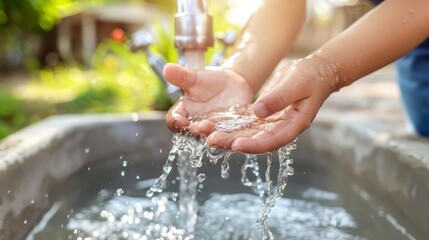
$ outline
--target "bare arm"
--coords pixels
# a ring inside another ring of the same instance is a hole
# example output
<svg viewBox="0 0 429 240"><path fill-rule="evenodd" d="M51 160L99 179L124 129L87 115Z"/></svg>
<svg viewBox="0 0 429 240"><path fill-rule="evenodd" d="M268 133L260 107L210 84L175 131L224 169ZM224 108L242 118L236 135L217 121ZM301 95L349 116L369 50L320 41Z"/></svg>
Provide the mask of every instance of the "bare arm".
<svg viewBox="0 0 429 240"><path fill-rule="evenodd" d="M248 81L254 93L258 90L267 79L280 60L284 57L291 48L300 30L305 19L305 10L306 0L266 0L263 4L252 16L249 20L242 34L240 39L231 55L221 67L229 68L240 75Z"/></svg>
<svg viewBox="0 0 429 240"><path fill-rule="evenodd" d="M414 48L428 37L429 33L429 1L425 0L387 0L371 11L337 37L333 39L320 48L314 55L318 56L328 61L336 67L340 76L339 88L350 84L354 81L396 60Z"/></svg>
<svg viewBox="0 0 429 240"><path fill-rule="evenodd" d="M325 61L323 65L329 67L326 71L334 71L336 75L328 79L328 84L334 85L334 90L339 90L340 88L348 85L362 77L390 63L404 55L428 37L429 33L429 1L425 0L386 0L342 33L328 42L309 57L318 58L313 65L318 65L323 67L320 61ZM280 98L281 94L266 94L258 99L255 105L255 113L261 117L266 117L282 109L300 99L295 92L296 97ZM284 94L293 94L288 89L278 89Z"/></svg>
<svg viewBox="0 0 429 240"><path fill-rule="evenodd" d="M274 150L290 142L309 126L326 98L332 93L379 68L388 64L404 55L426 39L429 34L429 0L387 0L381 4L342 33L328 42L308 57L293 62L278 72L268 86L254 104L254 111L257 116L271 118L270 125L233 133L213 132L208 139L209 144L242 152L260 153Z"/></svg>

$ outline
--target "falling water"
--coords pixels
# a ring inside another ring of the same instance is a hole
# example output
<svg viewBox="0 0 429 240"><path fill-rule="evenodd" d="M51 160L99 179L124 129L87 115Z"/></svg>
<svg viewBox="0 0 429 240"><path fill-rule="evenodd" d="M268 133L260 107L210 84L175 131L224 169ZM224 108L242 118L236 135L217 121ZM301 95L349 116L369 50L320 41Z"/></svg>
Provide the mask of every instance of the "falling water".
<svg viewBox="0 0 429 240"><path fill-rule="evenodd" d="M198 180L196 176L197 172L197 167L201 167L203 145L197 140L188 136L181 138L179 134L177 137L179 141L177 142L181 147L178 156L178 171L180 179L179 189L180 193L179 208L184 229L189 233L190 239L192 239L197 219L197 211L198 205L196 200ZM204 51L200 50L189 50L184 52L185 68L192 70L197 70L204 69L205 64L204 57Z"/></svg>
<svg viewBox="0 0 429 240"><path fill-rule="evenodd" d="M173 166L174 160L177 159L178 170L180 178L179 193L180 200L179 207L183 226L192 240L197 218L197 209L196 196L198 183L204 181L206 175L202 174L196 175L197 168L201 167L205 156L206 156L211 164L215 164L222 159L221 164L221 176L226 180L229 176L230 166L229 161L233 152L229 150L219 149L213 148L206 145L204 137L195 137L186 132L179 134L175 134L172 139L173 145L166 162L163 168L163 172L152 187L147 191L146 196L151 197L156 193L160 193L165 185L167 178ZM273 156L272 152L266 153L267 168L264 175L265 181L260 174L260 167L257 159L257 155L251 154L246 154L244 163L241 169L242 176L241 179L242 184L249 187L261 198L264 203L261 217L257 222L262 235L262 239L266 240L273 239L272 234L268 228L267 223L271 209L279 198L283 195L287 182L288 176L293 174L293 168L289 165L294 162L290 158L291 151L296 148L295 141L277 150L279 165L279 170L277 178L277 185L273 186L271 175ZM260 121L256 116L247 113L249 107L232 108L225 112L218 112L211 115L222 119L216 124L216 129L222 131L232 131L248 127Z"/></svg>

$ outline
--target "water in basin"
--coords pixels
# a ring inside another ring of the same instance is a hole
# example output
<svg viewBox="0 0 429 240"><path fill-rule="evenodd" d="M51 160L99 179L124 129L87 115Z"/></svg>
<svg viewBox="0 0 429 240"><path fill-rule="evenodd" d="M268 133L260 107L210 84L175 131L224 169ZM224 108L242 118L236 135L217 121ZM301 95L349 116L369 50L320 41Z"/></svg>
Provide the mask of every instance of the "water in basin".
<svg viewBox="0 0 429 240"><path fill-rule="evenodd" d="M56 200L51 209L29 235L27 239L186 239L180 220L177 197L178 188L177 171L173 169L164 192L151 199L145 195L162 171L163 159L152 158L148 161L141 161L142 157L133 155L125 156L121 155L102 160L87 166L77 173L55 194ZM268 225L275 239L419 239L418 232L408 225L406 220L382 199L355 180L346 172L319 153L316 160L295 159L295 175L291 177L284 196L278 200L271 213ZM235 155L231 161L231 171L228 181L220 176L220 165L205 164L197 171L205 174L205 180L198 183L198 191L197 200L199 204L198 216L195 229L195 239L232 240L262 239L256 221L260 218L263 202L249 188L242 186L240 169L245 159ZM258 159L263 166L265 158Z"/></svg>

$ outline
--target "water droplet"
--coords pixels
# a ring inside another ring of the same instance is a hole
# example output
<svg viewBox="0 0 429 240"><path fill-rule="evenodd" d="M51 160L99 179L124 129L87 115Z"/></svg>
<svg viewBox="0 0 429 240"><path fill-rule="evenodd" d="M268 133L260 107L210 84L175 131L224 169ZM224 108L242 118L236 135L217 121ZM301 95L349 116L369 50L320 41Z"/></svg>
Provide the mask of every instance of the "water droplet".
<svg viewBox="0 0 429 240"><path fill-rule="evenodd" d="M229 164L229 160L231 156L232 152L230 151L228 151L225 155L221 165L221 175L223 179L228 179L229 177L229 172L230 168Z"/></svg>
<svg viewBox="0 0 429 240"><path fill-rule="evenodd" d="M177 201L178 197L178 193L174 192L174 194L173 192L171 196L172 200L173 201Z"/></svg>
<svg viewBox="0 0 429 240"><path fill-rule="evenodd" d="M120 195L124 194L124 190L122 188L118 188L116 191L116 195L118 196L122 196Z"/></svg>
<svg viewBox="0 0 429 240"><path fill-rule="evenodd" d="M99 237L100 236L100 232L96 230L96 231L93 232L93 236L95 237Z"/></svg>
<svg viewBox="0 0 429 240"><path fill-rule="evenodd" d="M27 219L26 219L22 222L25 224L27 224Z"/></svg>
<svg viewBox="0 0 429 240"><path fill-rule="evenodd" d="M128 163L125 159L122 163L122 166L125 167L126 167Z"/></svg>
<svg viewBox="0 0 429 240"><path fill-rule="evenodd" d="M33 205L35 202L36 201L32 200L29 202Z"/></svg>
<svg viewBox="0 0 429 240"><path fill-rule="evenodd" d="M139 134L137 131L135 135L137 137Z"/></svg>
<svg viewBox="0 0 429 240"><path fill-rule="evenodd" d="M109 195L109 191L105 189L101 189L98 193L98 195L102 198L104 198L108 196Z"/></svg>
<svg viewBox="0 0 429 240"><path fill-rule="evenodd" d="M197 175L197 180L200 184L202 182L206 179L206 175L203 173L201 173Z"/></svg>
<svg viewBox="0 0 429 240"><path fill-rule="evenodd" d="M121 176L125 176L125 171L121 171Z"/></svg>
<svg viewBox="0 0 429 240"><path fill-rule="evenodd" d="M89 168L86 170L91 171L91 167L87 167Z"/></svg>
<svg viewBox="0 0 429 240"><path fill-rule="evenodd" d="M136 179L140 179L140 176L138 175L136 175Z"/></svg>
<svg viewBox="0 0 429 240"><path fill-rule="evenodd" d="M84 149L84 151L86 154L90 153L90 147L89 149L88 147Z"/></svg>
<svg viewBox="0 0 429 240"><path fill-rule="evenodd" d="M137 122L139 119L139 115L138 114L134 112L134 113L131 114L131 118L133 122Z"/></svg>
<svg viewBox="0 0 429 240"><path fill-rule="evenodd" d="M7 192L7 194L10 194L11 192L10 188Z"/></svg>

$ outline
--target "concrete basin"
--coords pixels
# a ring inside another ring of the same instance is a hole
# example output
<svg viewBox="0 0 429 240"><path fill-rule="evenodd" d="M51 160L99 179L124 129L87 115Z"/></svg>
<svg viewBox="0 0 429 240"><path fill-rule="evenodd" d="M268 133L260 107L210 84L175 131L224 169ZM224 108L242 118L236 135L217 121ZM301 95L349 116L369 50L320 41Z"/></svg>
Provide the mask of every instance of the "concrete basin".
<svg viewBox="0 0 429 240"><path fill-rule="evenodd" d="M52 193L58 190L74 174L89 164L120 154L136 156L141 162L155 157L163 162L170 148L171 134L165 126L163 113L152 112L147 114L103 115L70 115L53 117L15 133L0 143L0 239L25 239L27 235L49 209L55 200ZM335 171L346 173L345 181L349 178L360 184L354 191L356 195L342 198L358 209L360 205L354 203L358 197L363 201L377 199L376 209L389 205L390 212L380 211L396 230L411 239L429 239L429 208L427 204L429 200L429 141L404 134L395 134L389 125L366 118L342 119L337 115L326 115L320 114L311 127L299 137L298 148L293 154L298 171L297 180L307 171L300 167L306 165L327 165L329 170L334 164L336 170L325 174L320 181L335 177ZM154 166L154 171L161 173L160 166ZM319 161L320 156L325 156L329 161ZM292 175L290 182L295 181ZM397 218L403 219L398 223Z"/></svg>

